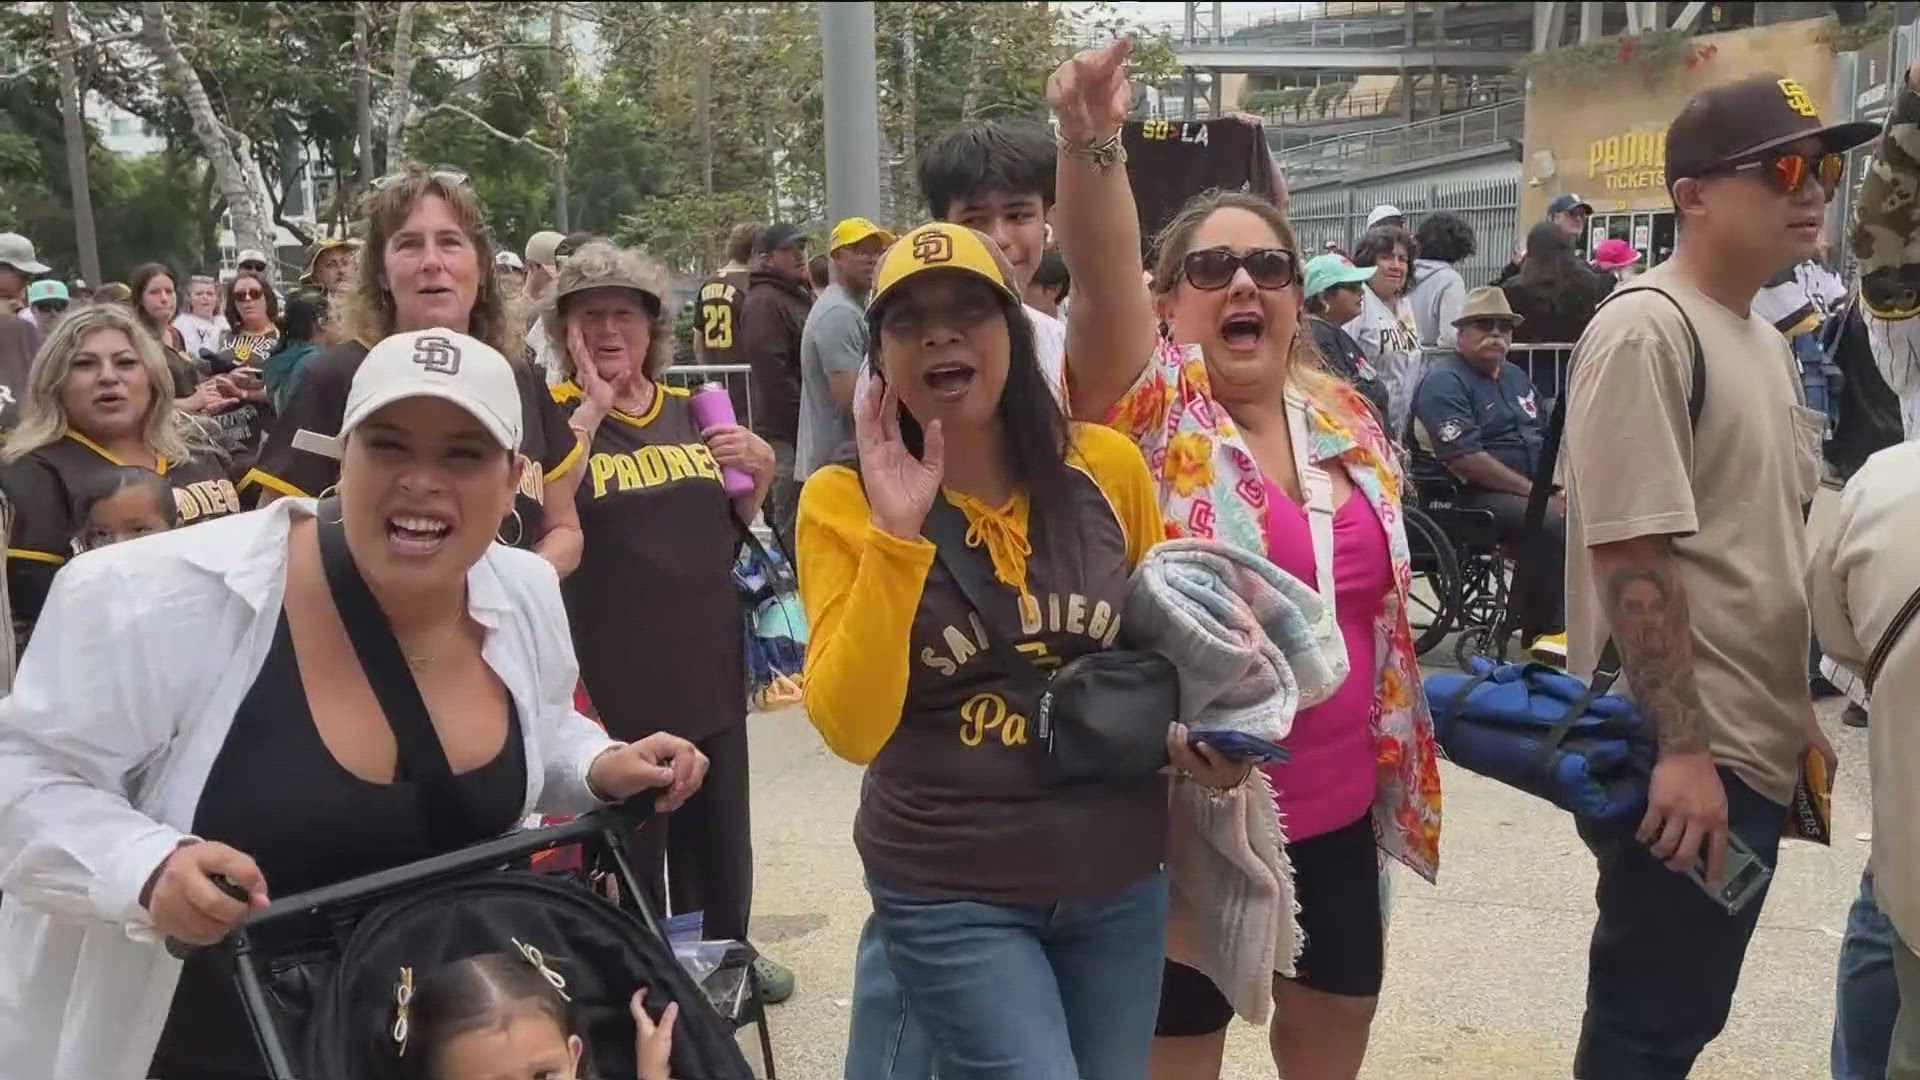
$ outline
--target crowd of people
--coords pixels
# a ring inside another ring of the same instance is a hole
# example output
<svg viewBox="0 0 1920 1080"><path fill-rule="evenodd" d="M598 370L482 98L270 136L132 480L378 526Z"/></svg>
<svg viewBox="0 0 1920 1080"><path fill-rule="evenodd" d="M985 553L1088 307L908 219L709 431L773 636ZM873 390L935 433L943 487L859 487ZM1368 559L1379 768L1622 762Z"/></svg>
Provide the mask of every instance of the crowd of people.
<svg viewBox="0 0 1920 1080"><path fill-rule="evenodd" d="M1718 879L1730 844L1772 866L1808 758L1836 763L1812 710L1809 623L1835 664L1881 686L1873 713L1875 851L1846 947L1894 972L1872 992L1843 965L1835 1076L1920 1077L1913 795L1893 777L1913 753L1902 694L1917 666L1898 636L1918 585L1911 442L1869 461L1809 564L1806 521L1836 409L1820 327L1851 295L1821 259L1823 211L1869 124L1822 125L1789 80L1758 76L1697 93L1667 131L1666 178L1680 224L1673 256L1656 267L1619 239L1576 255L1592 207L1561 195L1495 284L1464 280L1478 238L1460 216L1377 207L1351 249L1306 257L1276 191L1201 191L1145 238L1121 134L1130 100L1124 40L1079 54L1048 81L1054 123L968 122L922 147L916 167L929 221L899 231L861 216L836 223L818 255L798 224L742 224L692 297L693 341L678 343L672 277L642 248L546 230L499 250L467 176L412 166L373 184L352 239L316 244L298 283L257 250L220 276L143 263L119 289L58 280L23 235L0 233L0 482L9 541L5 596L20 662L0 719L0 1058L34 1075L196 1080L261 1074L241 1000L214 952L175 962L159 942L213 943L270 900L496 837L529 817L650 794L667 814L630 835L627 851L656 910L701 913L706 938L750 941L754 869L739 554L761 522L793 560L810 632L803 706L830 750L866 769L853 832L873 910L859 941L844 1075L854 1080L1185 1080L1219 1076L1232 1018L1265 1024L1280 1077L1347 1080L1359 1075L1385 973L1392 862L1431 882L1441 867L1440 757L1409 620L1413 559L1404 522L1418 485L1445 484L1547 568L1517 585L1519 623L1583 674L1617 663L1659 742L1644 819L1621 831L1577 822L1600 873L1576 1076L1682 1078L1724 1023L1765 892L1731 915L1684 873ZM1165 541L1259 568L1299 588L1291 666L1282 755L1223 749L1177 721L1148 732L1150 767L1102 766L1066 784L1035 686L1132 651L1120 620ZM462 1080L522 1058L530 1075L576 1076L582 1041L537 968L497 953L424 975L408 1074ZM1920 180L1900 136L1920 124L1920 83L1902 93L1861 202L1859 308L1892 392L1920 402L1920 372L1899 367L1916 302L1906 245L1920 230L1888 186ZM369 663L343 580L359 583L389 623L421 710L396 716L387 675ZM751 370L751 396L719 423L665 373L679 354ZM641 1077L664 1078L676 1007L634 998ZM1566 413L1558 487L1529 524L1554 400ZM1250 864L1273 868L1264 901L1208 907ZM1522 370L1515 345L1572 344L1570 365ZM762 955L755 974L768 1002L794 992L794 974ZM1249 844L1236 870L1192 857L1193 845Z"/></svg>

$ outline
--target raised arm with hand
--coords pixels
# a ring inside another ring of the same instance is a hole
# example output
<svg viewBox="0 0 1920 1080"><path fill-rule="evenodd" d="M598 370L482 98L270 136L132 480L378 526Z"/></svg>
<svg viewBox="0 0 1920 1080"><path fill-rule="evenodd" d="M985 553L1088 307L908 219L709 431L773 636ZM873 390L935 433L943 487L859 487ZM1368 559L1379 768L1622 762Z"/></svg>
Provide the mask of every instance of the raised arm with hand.
<svg viewBox="0 0 1920 1080"><path fill-rule="evenodd" d="M1152 300L1142 282L1141 238L1134 198L1121 158L1104 152L1115 150L1132 96L1124 68L1133 43L1124 38L1084 51L1062 64L1049 79L1046 96L1058 120L1059 148L1053 218L1057 240L1073 283L1073 313L1067 329L1069 400L1078 419L1103 422L1150 361L1157 335Z"/></svg>

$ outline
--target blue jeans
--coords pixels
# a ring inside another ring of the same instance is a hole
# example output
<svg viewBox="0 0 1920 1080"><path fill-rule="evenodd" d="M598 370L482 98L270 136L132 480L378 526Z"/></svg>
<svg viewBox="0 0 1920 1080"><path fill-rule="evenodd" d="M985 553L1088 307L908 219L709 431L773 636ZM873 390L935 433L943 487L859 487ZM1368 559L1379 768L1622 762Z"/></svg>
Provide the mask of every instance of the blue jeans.
<svg viewBox="0 0 1920 1080"><path fill-rule="evenodd" d="M1729 914L1687 876L1669 870L1636 838L1637 820L1612 829L1580 820L1579 834L1596 856L1599 872L1596 893L1598 915L1590 945L1587 1003L1573 1071L1578 1080L1685 1080L1699 1052L1724 1028L1748 944L1765 902L1766 887L1737 914ZM1719 771L1727 800L1729 825L1769 867L1777 867L1777 852L1786 817L1785 807L1764 797L1723 766Z"/></svg>
<svg viewBox="0 0 1920 1080"><path fill-rule="evenodd" d="M875 908L869 936L879 942L905 1004L897 1018L873 1012L855 1019L847 1067L848 1077L890 1076L905 1080L909 1073L875 1069L909 1067L908 1037L917 1023L932 1044L939 1080L1144 1080L1159 997L1168 896L1165 873L1157 873L1110 897L1035 905L1011 905L915 898L868 881ZM888 1011L888 1002L874 1002L870 986L856 986L856 1004ZM853 1059L877 1051L892 1058L883 1065ZM860 977L874 970L864 940Z"/></svg>
<svg viewBox="0 0 1920 1080"><path fill-rule="evenodd" d="M1847 926L1838 959L1834 1032L1831 1047L1831 1069L1834 1080L1885 1080L1889 1051L1901 998L1894 968L1896 937L1891 921L1878 909L1874 894L1871 866L1862 875L1861 891L1849 911Z"/></svg>
<svg viewBox="0 0 1920 1080"><path fill-rule="evenodd" d="M881 941L874 915L864 923L858 944L844 1080L933 1080L933 1048L929 1035L908 1008Z"/></svg>

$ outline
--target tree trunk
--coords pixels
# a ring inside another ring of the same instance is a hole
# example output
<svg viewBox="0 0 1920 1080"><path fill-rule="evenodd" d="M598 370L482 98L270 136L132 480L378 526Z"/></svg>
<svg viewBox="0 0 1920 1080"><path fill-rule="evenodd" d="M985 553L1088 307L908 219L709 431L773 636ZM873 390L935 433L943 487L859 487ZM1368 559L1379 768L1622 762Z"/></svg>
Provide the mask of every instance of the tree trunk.
<svg viewBox="0 0 1920 1080"><path fill-rule="evenodd" d="M693 15L698 33L698 45L695 58L695 121L700 145L702 189L707 195L713 193L714 149L712 123L712 68L705 5L695 5Z"/></svg>
<svg viewBox="0 0 1920 1080"><path fill-rule="evenodd" d="M413 64L412 39L417 5L411 0L402 0L398 6L398 18L391 58L392 98L388 116L387 141L387 160L392 169L404 167L406 160L405 143L407 123L411 109L410 78Z"/></svg>
<svg viewBox="0 0 1920 1080"><path fill-rule="evenodd" d="M917 189L918 99L918 60L914 5L908 5L904 12L901 41L901 110L898 170L894 185L895 202L892 207L895 221L915 220L919 217L911 205L911 192Z"/></svg>
<svg viewBox="0 0 1920 1080"><path fill-rule="evenodd" d="M357 185L363 187L369 184L376 176L371 72L372 58L371 32L372 12L370 1L363 0L355 4L353 40L355 63L355 72L352 83L355 100L357 144Z"/></svg>
<svg viewBox="0 0 1920 1080"><path fill-rule="evenodd" d="M554 134L553 147L555 154L552 166L553 210L555 228L562 233L570 231L568 180L568 120L564 99L568 62L565 16L562 3L554 2L549 9L550 96L549 115Z"/></svg>
<svg viewBox="0 0 1920 1080"><path fill-rule="evenodd" d="M262 171L252 155L251 140L242 133L224 124L216 114L201 79L172 36L163 4L150 0L141 4L143 35L149 47L161 61L176 86L229 212L236 249L256 249L276 258L269 195Z"/></svg>
<svg viewBox="0 0 1920 1080"><path fill-rule="evenodd" d="M984 91L985 67L980 52L980 46L977 37L966 49L967 80L961 104L961 122L970 122L976 118L982 95Z"/></svg>
<svg viewBox="0 0 1920 1080"><path fill-rule="evenodd" d="M82 112L82 101L76 65L76 44L71 25L71 2L60 0L52 5L54 42L70 192L73 205L77 253L82 275L89 283L98 284L102 279L97 247L97 235L91 200L88 151Z"/></svg>

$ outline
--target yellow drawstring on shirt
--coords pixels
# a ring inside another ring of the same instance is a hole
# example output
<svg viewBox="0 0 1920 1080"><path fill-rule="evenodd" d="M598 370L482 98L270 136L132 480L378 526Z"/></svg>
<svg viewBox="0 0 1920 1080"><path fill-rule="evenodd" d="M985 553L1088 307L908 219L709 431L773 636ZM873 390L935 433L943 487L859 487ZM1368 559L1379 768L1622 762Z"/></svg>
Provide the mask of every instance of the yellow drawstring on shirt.
<svg viewBox="0 0 1920 1080"><path fill-rule="evenodd" d="M965 493L946 490L946 497L966 515L970 524L964 540L971 547L985 547L998 581L1018 591L1023 612L1033 601L1027 586L1027 560L1033 551L1027 535L1029 505L1025 493L1016 493L1003 507L995 508Z"/></svg>

